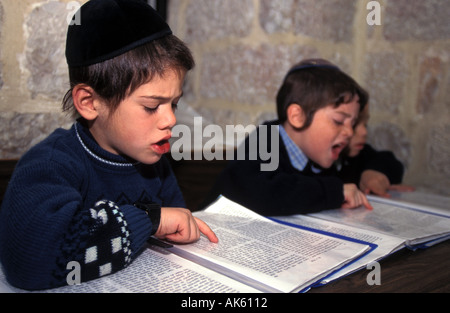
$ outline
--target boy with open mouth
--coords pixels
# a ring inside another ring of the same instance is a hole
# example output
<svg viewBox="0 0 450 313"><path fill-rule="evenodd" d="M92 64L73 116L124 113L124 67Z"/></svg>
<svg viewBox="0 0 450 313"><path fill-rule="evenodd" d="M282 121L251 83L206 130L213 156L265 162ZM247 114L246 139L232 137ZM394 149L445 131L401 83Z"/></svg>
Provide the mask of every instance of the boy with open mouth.
<svg viewBox="0 0 450 313"><path fill-rule="evenodd" d="M213 200L221 194L263 215L270 216L288 215L315 212L327 209L344 208L353 208L363 205L370 209L372 208L366 197L355 184L344 184L342 180L334 175L325 175L323 170L331 167L352 138L355 124L359 114L365 107L367 100L367 93L350 77L328 61L320 59L303 60L289 70L277 95L277 106L278 120L263 124L270 126L277 125L279 129L279 167L272 171L260 171L262 159L252 160L249 156L249 139L245 143L246 159L231 161L218 179L205 203ZM267 144L265 148L273 154L271 143L273 139L270 135L262 141ZM256 142L261 142L259 137ZM259 131L257 136L261 137Z"/></svg>

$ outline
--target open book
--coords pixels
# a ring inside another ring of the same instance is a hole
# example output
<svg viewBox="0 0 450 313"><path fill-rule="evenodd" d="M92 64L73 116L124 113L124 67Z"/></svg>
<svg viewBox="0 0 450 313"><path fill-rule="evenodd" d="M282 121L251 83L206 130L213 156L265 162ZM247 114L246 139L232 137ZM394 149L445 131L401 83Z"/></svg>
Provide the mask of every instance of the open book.
<svg viewBox="0 0 450 313"><path fill-rule="evenodd" d="M391 198L387 198L373 197L377 201L387 203L392 203L396 205L405 206L413 209L420 210L427 212L431 212L436 214L445 216L450 217L450 197L434 194L429 193L421 191L406 192L390 191L389 193Z"/></svg>
<svg viewBox="0 0 450 313"><path fill-rule="evenodd" d="M78 285L58 288L50 291L63 292L186 292L192 293L199 292L247 292L294 292L307 291L311 286L374 249L376 245L339 235L333 235L311 228L286 226L263 217L221 196L217 201L204 211L195 212L194 215L204 220L218 235L219 243L215 244L202 237L197 243L186 245L177 245L164 243L150 239L148 248L127 268L117 273L95 280ZM12 291L20 291L6 285ZM5 281L0 272L0 281Z"/></svg>
<svg viewBox="0 0 450 313"><path fill-rule="evenodd" d="M377 248L369 254L325 279L322 283L327 283L362 268L391 254L405 247L411 249L426 248L450 238L450 212L436 207L426 206L422 204L415 204L411 201L390 199L373 196L367 196L374 209L370 211L363 207L352 209L342 209L328 210L306 216L298 215L283 217L274 217L273 219L287 225L310 227L337 234L341 234L376 244ZM413 196L413 192L408 194L409 198Z"/></svg>

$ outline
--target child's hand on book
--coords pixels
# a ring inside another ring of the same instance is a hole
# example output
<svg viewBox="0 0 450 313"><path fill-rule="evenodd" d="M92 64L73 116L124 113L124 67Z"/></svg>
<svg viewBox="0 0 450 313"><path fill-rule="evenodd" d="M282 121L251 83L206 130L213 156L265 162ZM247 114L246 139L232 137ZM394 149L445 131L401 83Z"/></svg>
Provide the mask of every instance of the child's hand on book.
<svg viewBox="0 0 450 313"><path fill-rule="evenodd" d="M362 205L366 207L367 209L372 210L373 210L373 208L369 202L367 198L363 192L361 192L355 184L344 184L344 202L342 206L342 208L350 209L355 208L356 208Z"/></svg>
<svg viewBox="0 0 450 313"><path fill-rule="evenodd" d="M178 243L190 243L198 241L202 232L211 242L217 243L218 239L215 234L205 222L193 216L189 210L181 208L161 208L160 226L154 236L160 239L164 239Z"/></svg>

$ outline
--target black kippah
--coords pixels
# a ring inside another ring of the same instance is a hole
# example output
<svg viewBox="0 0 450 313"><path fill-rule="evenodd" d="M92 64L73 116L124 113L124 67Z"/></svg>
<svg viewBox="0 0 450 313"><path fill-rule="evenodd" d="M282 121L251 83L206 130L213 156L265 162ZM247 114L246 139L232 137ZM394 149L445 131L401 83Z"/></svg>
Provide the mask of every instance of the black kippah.
<svg viewBox="0 0 450 313"><path fill-rule="evenodd" d="M90 0L82 6L76 14L80 14L79 25L75 23L69 26L67 35L66 46L66 57L69 67L75 67L86 66L102 62L122 54L139 46L172 33L171 29L168 25L151 6L141 0Z"/></svg>

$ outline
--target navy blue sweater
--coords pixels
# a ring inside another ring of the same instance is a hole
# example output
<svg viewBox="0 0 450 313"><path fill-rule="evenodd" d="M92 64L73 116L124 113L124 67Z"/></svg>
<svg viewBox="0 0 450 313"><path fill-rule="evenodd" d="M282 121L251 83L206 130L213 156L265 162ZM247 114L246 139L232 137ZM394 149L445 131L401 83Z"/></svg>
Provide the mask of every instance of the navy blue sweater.
<svg viewBox="0 0 450 313"><path fill-rule="evenodd" d="M137 255L151 234L152 224L145 212L133 206L135 202L156 202L162 206L185 207L183 198L168 162L164 157L155 165L133 164L123 157L109 153L99 146L86 128L77 122L70 130L59 129L24 155L18 163L12 177L5 195L0 212L0 258L7 280L15 287L31 290L52 288L67 284L67 278L73 267L68 266L69 262L78 262L81 267L81 281L86 281L115 272L127 266Z"/></svg>
<svg viewBox="0 0 450 313"><path fill-rule="evenodd" d="M279 160L278 167L272 171L261 171L261 164L267 163L260 158L259 153L257 159L250 158L250 149L249 138L244 142L246 154L244 158L235 157L235 160L231 161L220 175L201 207L205 207L216 199L221 194L234 201L264 216L276 216L312 213L327 209L339 208L344 201L343 188L343 182L334 173L330 175L314 174L308 165L302 172L292 166L288 153L282 139L278 132L279 140L278 151L272 151L271 141L271 132L267 133L267 151L278 154ZM267 127L276 126L278 122L266 122ZM260 142L259 128L256 142Z"/></svg>
<svg viewBox="0 0 450 313"><path fill-rule="evenodd" d="M404 166L395 156L391 151L377 151L366 143L362 151L355 157L348 157L341 159L341 166L332 168L337 174L345 183L353 183L359 186L362 173L366 170L374 170L385 174L389 180L391 184L398 184L402 183L404 172Z"/></svg>

